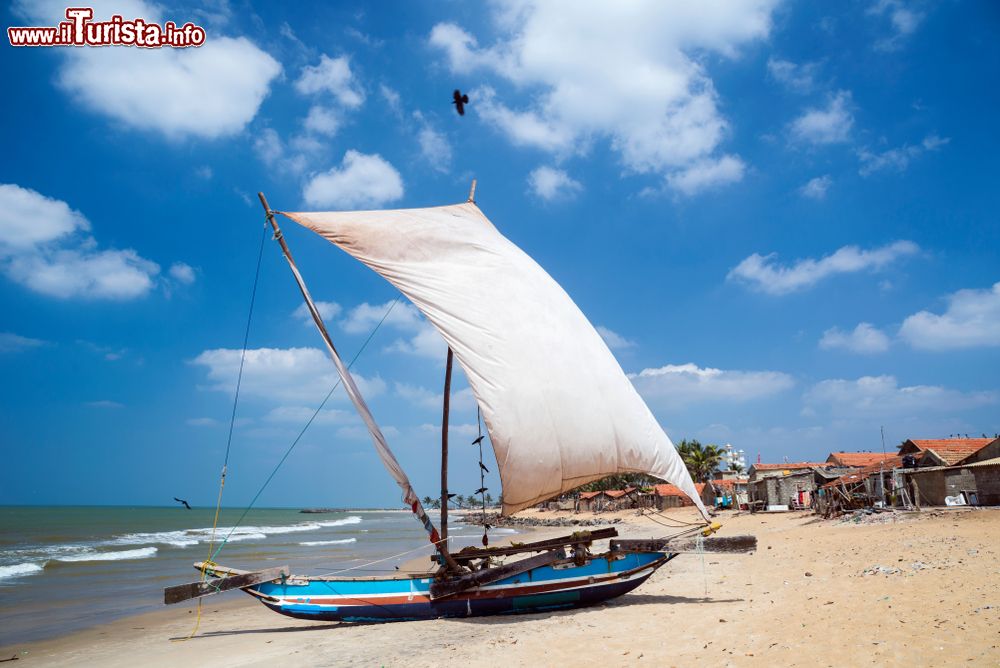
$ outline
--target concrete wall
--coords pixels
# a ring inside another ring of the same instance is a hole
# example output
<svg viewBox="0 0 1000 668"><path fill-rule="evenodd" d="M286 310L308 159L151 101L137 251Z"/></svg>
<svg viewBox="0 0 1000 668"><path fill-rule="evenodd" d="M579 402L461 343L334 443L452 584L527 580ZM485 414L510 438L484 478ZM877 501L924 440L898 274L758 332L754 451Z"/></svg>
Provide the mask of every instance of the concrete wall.
<svg viewBox="0 0 1000 668"><path fill-rule="evenodd" d="M966 470L971 471L975 480L976 487L978 498L980 505L1000 506L1000 466L987 466L983 467L974 467Z"/></svg>
<svg viewBox="0 0 1000 668"><path fill-rule="evenodd" d="M975 469L961 468L946 470L946 469L924 472L919 472L912 474L912 478L918 486L921 505L945 505L945 497L955 495L962 491L978 491L976 479L971 471ZM982 498L979 503L983 503Z"/></svg>
<svg viewBox="0 0 1000 668"><path fill-rule="evenodd" d="M792 498L797 498L799 490L809 491L812 496L815 492L816 486L812 470L808 470L787 476L770 476L759 479L750 486L752 499L764 501L767 506L780 505L789 505Z"/></svg>
<svg viewBox="0 0 1000 668"><path fill-rule="evenodd" d="M1000 439L996 439L970 457L964 464L979 462L998 457L1000 457Z"/></svg>

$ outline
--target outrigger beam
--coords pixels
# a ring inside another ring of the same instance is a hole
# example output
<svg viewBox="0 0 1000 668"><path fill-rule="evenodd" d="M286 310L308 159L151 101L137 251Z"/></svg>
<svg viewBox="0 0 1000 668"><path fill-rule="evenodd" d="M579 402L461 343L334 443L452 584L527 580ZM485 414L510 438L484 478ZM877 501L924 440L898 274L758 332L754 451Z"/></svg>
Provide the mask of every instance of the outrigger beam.
<svg viewBox="0 0 1000 668"><path fill-rule="evenodd" d="M218 568L210 569L217 573L226 572L228 576L205 581L201 581L164 588L164 604L171 604L222 592L234 589L239 589L266 582L277 580L287 576L290 571L288 565L253 572Z"/></svg>

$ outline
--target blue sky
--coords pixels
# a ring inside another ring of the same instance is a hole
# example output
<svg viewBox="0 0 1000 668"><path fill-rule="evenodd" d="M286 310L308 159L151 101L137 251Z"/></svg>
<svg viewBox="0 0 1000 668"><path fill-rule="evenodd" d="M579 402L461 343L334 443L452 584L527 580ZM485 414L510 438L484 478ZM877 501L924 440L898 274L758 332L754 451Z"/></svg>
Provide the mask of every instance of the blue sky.
<svg viewBox="0 0 1000 668"><path fill-rule="evenodd" d="M552 273L600 330L670 436L742 447L750 460L822 460L830 450L879 450L881 425L889 448L903 439L1000 432L1000 282L996 123L1000 14L992 3L874 1L817 6L776 2L636 3L626 10L603 3L566 11L554 3L301 3L111 4L96 13L204 25L206 46L182 51L97 48L2 49L4 160L0 166L0 428L6 464L1 503L165 503L175 494L207 506L214 501L263 217L254 193L262 189L275 209L306 210L428 206L463 201L476 177L478 204L500 229ZM226 494L228 504L245 504L328 390L334 374L314 330L296 312L302 301L274 243L266 243ZM421 496L436 493L443 345L409 305L401 303L354 366L376 416ZM393 505L399 497L345 398L337 394L260 500L263 505ZM285 220L287 239L345 357L353 356L396 295L390 285L316 236ZM453 407L453 491L469 493L479 485L474 452L475 406L460 375ZM56 24L64 6L16 1L1 10L5 26ZM470 93L468 113L460 118L449 103L454 87Z"/></svg>

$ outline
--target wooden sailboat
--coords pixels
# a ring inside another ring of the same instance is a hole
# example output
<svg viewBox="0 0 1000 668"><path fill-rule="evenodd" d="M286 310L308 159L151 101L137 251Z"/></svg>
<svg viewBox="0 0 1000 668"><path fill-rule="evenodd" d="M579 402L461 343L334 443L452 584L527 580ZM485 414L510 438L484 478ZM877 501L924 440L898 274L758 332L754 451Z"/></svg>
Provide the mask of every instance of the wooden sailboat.
<svg viewBox="0 0 1000 668"><path fill-rule="evenodd" d="M628 593L679 554L692 551L747 552L756 548L755 537L718 538L680 456L593 326L563 290L536 262L499 233L474 202L475 182L466 203L421 209L344 212L279 212L319 234L394 284L424 315L448 343L442 433L441 533L433 524L392 451L328 333L264 195L259 196L272 229L349 396L368 429L378 456L402 491L403 500L426 529L439 567L433 572L382 577L313 577L291 574L287 567L250 572L203 561L194 566L213 579L165 589L166 604L239 588L280 614L312 620L383 621L538 611L591 604ZM453 357L463 368L482 413L495 452L503 488L503 513L508 515L614 473L641 472L673 483L690 496L706 523L669 539L622 540L613 527L510 547L449 551L447 539L447 467L448 401ZM595 541L611 539L605 551L592 552Z"/></svg>

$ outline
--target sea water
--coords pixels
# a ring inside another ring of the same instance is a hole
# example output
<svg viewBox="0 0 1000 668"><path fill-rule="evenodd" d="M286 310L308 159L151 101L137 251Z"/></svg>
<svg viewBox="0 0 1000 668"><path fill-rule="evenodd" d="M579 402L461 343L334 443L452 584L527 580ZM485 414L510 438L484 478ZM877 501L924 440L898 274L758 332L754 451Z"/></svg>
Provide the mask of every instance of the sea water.
<svg viewBox="0 0 1000 668"><path fill-rule="evenodd" d="M191 564L209 557L215 509L172 507L39 507L5 506L0 507L0 646L57 636L124 616L163 608L163 587L198 580L199 574ZM405 562L422 557L431 569L430 555L433 550L422 527L408 511L347 510L308 515L296 509L254 509L237 525L242 509L222 509L215 534L215 549L226 540L215 561L223 565L249 570L288 565L295 574L316 575L344 571L343 576L388 575ZM482 529L453 519L449 527L454 550L479 543Z"/></svg>

